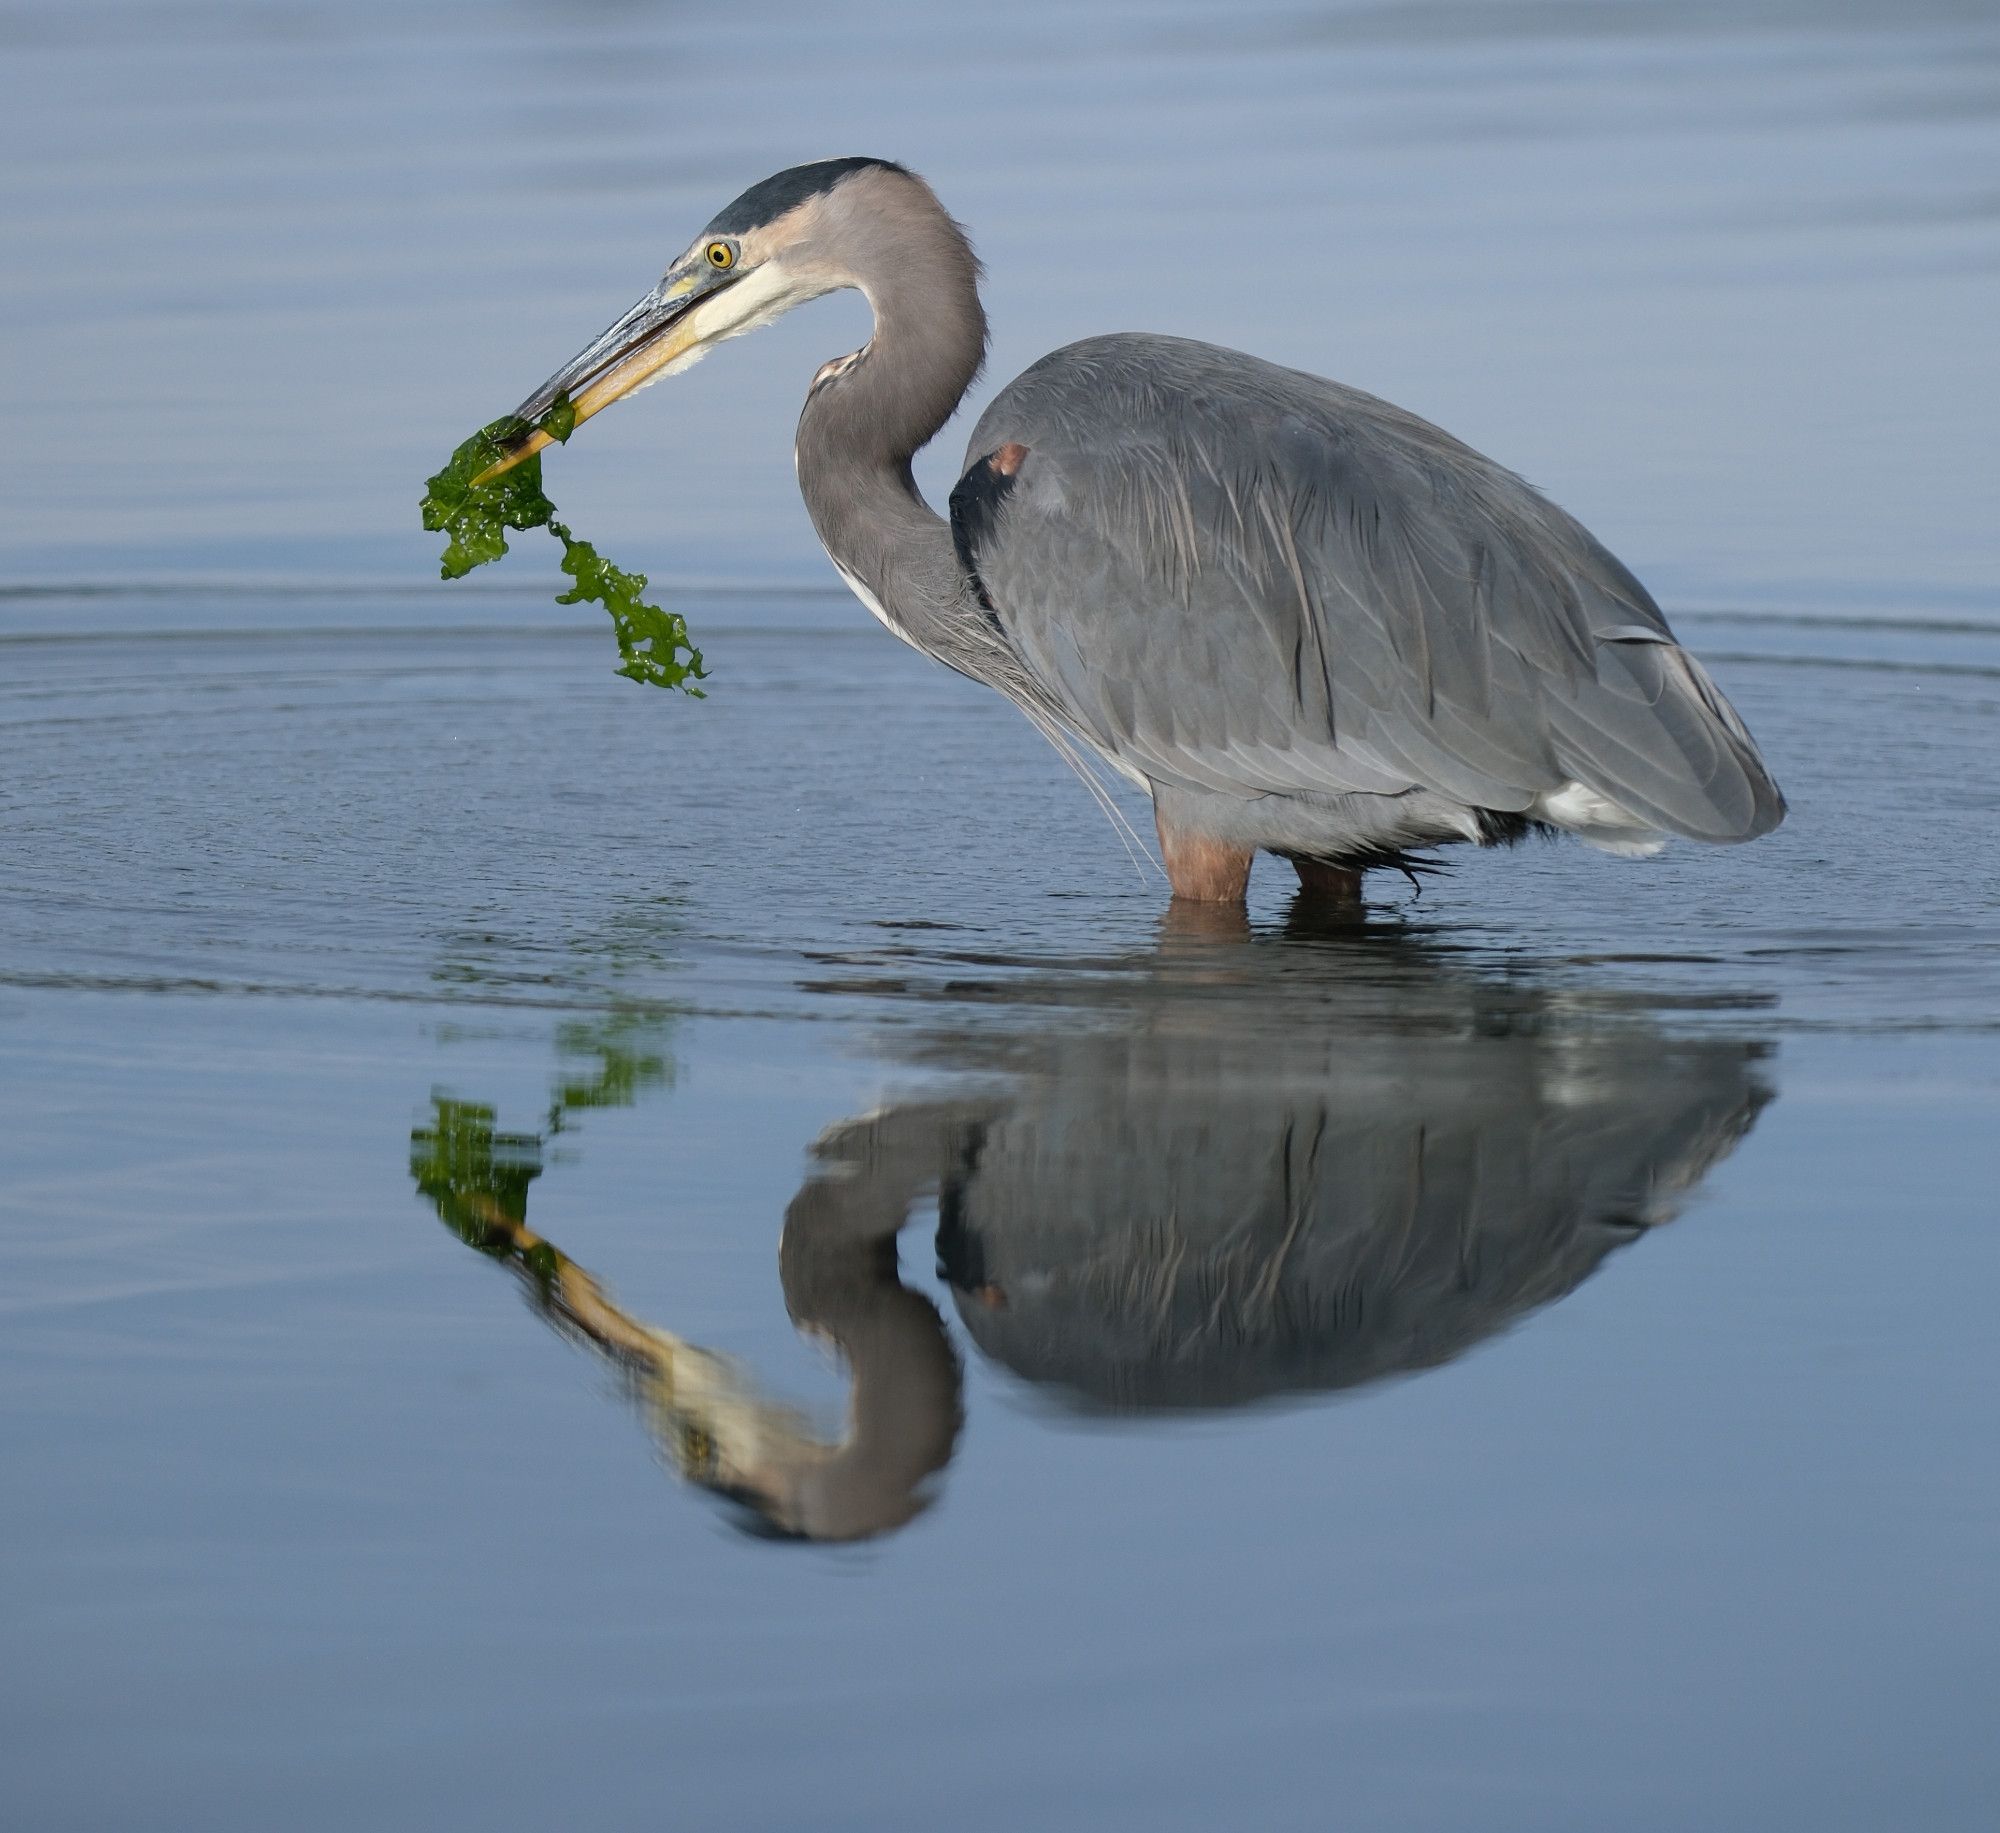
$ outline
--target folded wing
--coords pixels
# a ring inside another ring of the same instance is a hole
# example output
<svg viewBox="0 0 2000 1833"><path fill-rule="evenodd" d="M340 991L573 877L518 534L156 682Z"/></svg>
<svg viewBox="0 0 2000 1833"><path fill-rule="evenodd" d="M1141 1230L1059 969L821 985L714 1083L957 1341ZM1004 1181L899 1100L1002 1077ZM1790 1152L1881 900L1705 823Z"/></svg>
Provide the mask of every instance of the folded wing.
<svg viewBox="0 0 2000 1833"><path fill-rule="evenodd" d="M1746 840L1778 824L1785 807L1742 723L1630 573L1579 525L1520 479L1424 422L1361 392L1205 344L1125 334L1071 346L1040 362L995 399L972 437L972 465L1002 446L1025 446L1005 489L957 532L1011 648L1075 730L1124 768L1157 783L1243 795L1438 792L1467 805L1578 826L1627 824L1712 841Z"/></svg>

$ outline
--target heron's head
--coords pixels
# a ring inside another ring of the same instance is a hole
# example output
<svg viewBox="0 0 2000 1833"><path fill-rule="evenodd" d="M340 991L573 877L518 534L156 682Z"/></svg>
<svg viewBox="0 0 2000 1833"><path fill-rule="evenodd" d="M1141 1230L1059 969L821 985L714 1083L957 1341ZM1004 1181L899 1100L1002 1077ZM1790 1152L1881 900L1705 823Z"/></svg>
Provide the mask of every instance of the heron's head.
<svg viewBox="0 0 2000 1833"><path fill-rule="evenodd" d="M713 344L769 323L794 306L843 286L869 287L869 273L943 228L962 251L968 286L977 269L969 250L923 180L891 161L850 156L793 167L755 184L722 209L670 264L652 289L521 404L517 414L532 428L559 400L568 399L578 424L658 378L689 366ZM498 475L550 443L550 434L535 429L481 480Z"/></svg>

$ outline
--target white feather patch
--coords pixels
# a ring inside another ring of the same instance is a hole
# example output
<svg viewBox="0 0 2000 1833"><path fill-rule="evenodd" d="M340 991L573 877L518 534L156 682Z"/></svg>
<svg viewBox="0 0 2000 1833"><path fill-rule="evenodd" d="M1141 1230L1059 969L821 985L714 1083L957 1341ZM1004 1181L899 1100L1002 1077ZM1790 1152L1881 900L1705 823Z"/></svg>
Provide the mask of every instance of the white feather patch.
<svg viewBox="0 0 2000 1833"><path fill-rule="evenodd" d="M1663 850L1667 836L1600 793L1574 780L1538 797L1527 812L1532 817L1573 833L1589 845L1606 852L1627 857L1650 857Z"/></svg>
<svg viewBox="0 0 2000 1833"><path fill-rule="evenodd" d="M699 339L672 361L659 368L628 392L636 395L665 376L681 373L700 360L712 345L762 327L792 308L830 291L828 284L789 272L779 260L769 260L694 308L686 323Z"/></svg>
<svg viewBox="0 0 2000 1833"><path fill-rule="evenodd" d="M863 605L887 630L913 648L919 647L905 629L894 620L880 601L858 576L829 554L840 576Z"/></svg>

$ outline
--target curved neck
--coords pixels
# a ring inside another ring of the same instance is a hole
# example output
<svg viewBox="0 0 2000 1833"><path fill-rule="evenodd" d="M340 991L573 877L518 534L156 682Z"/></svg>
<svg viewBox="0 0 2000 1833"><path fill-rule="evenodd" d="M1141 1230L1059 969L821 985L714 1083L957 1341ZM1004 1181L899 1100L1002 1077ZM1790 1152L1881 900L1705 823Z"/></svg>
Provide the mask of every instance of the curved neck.
<svg viewBox="0 0 2000 1833"><path fill-rule="evenodd" d="M940 211L935 231L915 247L906 239L872 270L848 277L867 296L875 316L874 333L861 351L824 367L808 395L797 430L796 455L801 491L816 531L837 565L896 634L932 654L950 650L949 625L976 607L956 557L948 525L922 500L909 462L951 416L983 362L987 323L977 294L975 262L958 231Z"/></svg>

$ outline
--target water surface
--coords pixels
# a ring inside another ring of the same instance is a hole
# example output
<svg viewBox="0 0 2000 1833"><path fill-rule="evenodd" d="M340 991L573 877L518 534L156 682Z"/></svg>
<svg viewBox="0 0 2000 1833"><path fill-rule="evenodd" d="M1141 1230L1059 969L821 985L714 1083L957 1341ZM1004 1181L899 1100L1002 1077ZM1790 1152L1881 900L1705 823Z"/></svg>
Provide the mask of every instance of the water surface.
<svg viewBox="0 0 2000 1833"><path fill-rule="evenodd" d="M889 9L11 7L0 15L4 343L18 366L0 542L0 1470L0 1801L22 1826L543 1826L595 1819L719 1826L1987 1827L1995 1799L1996 1100L2000 1100L2000 527L1991 515L2000 41L1984 8L1770 5L1020 9L961 22ZM1331 922L1261 867L1247 920L1190 921L1013 712L898 648L828 583L792 494L785 445L805 377L866 328L835 301L596 422L551 480L581 530L665 580L717 671L699 707L617 680L608 632L547 602L538 573L445 589L412 514L422 475L612 315L727 193L785 160L863 145L925 168L981 238L1002 378L1061 338L1128 322L1221 337L1382 389L1528 470L1641 568L1760 736L1795 813L1757 846L1629 863L1538 845L1371 887L1365 916ZM1242 285L1211 285L1216 251L1249 249Z"/></svg>

